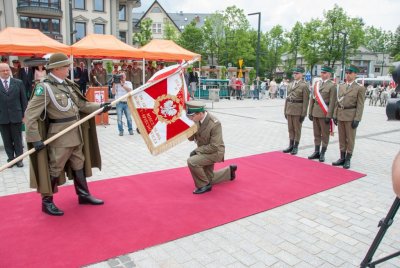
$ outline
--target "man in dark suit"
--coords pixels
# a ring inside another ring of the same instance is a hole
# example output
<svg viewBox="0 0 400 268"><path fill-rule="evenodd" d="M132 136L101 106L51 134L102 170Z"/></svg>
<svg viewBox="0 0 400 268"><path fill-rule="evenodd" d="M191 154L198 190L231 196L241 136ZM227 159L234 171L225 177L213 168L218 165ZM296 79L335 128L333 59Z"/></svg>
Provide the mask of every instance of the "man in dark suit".
<svg viewBox="0 0 400 268"><path fill-rule="evenodd" d="M5 63L0 63L0 77L1 81L0 86L0 131L8 158L8 163L23 153L22 138L22 123L25 110L27 106L27 100L23 83L17 79L11 78L11 70L9 65ZM16 163L17 167L23 167L23 163L22 160Z"/></svg>
<svg viewBox="0 0 400 268"><path fill-rule="evenodd" d="M28 99L31 97L32 88L32 84L34 79L34 73L32 69L32 68L25 66L23 68L22 66L19 72L19 79L22 80L23 84L25 88L26 95Z"/></svg>
<svg viewBox="0 0 400 268"><path fill-rule="evenodd" d="M78 85L79 83L81 93L85 96L86 94L87 83L89 82L89 77L88 70L85 66L85 64L82 60L82 62L80 62L80 66L79 68L81 73L80 75L80 79Z"/></svg>

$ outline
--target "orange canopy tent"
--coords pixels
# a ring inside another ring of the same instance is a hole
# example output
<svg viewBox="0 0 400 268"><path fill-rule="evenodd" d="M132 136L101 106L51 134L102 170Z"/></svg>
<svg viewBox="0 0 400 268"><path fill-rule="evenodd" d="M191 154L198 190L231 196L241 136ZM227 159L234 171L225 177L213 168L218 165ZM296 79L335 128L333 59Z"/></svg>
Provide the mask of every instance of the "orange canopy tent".
<svg viewBox="0 0 400 268"><path fill-rule="evenodd" d="M55 40L47 36L38 30L36 29L17 28L13 27L8 27L0 32L0 54L12 55L19 56L41 56L50 53L62 52L70 56L71 51L70 47Z"/></svg>
<svg viewBox="0 0 400 268"><path fill-rule="evenodd" d="M196 58L200 58L200 55L192 52L181 47L174 42L170 40L165 40L153 39L147 44L139 49L139 50L144 53L143 59L152 60L176 61L185 60L195 60Z"/></svg>
<svg viewBox="0 0 400 268"><path fill-rule="evenodd" d="M74 58L96 58L121 59L143 59L143 52L119 40L113 35L94 34L90 34L71 46L72 54Z"/></svg>

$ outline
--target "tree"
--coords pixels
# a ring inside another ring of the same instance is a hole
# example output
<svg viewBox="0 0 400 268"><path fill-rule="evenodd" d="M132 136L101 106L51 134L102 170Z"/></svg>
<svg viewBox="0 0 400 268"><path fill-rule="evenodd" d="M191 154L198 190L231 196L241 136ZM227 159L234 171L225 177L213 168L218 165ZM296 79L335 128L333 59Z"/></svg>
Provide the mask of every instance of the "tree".
<svg viewBox="0 0 400 268"><path fill-rule="evenodd" d="M169 21L165 23L163 34L164 39L169 40L171 40L175 42L177 41L179 37L179 33L174 25Z"/></svg>
<svg viewBox="0 0 400 268"><path fill-rule="evenodd" d="M322 52L321 54L323 43L322 36L322 26L323 22L319 19L313 19L309 22L305 23L302 33L302 38L300 44L300 52L303 56L304 59L307 63L311 71L316 64L322 61Z"/></svg>
<svg viewBox="0 0 400 268"><path fill-rule="evenodd" d="M287 45L287 41L286 41L284 32L282 26L278 25L276 25L266 34L269 41L267 50L267 54L266 69L269 74L269 77L272 78L275 76L277 66L281 63L281 58L284 52L285 52L285 48Z"/></svg>
<svg viewBox="0 0 400 268"><path fill-rule="evenodd" d="M152 32L151 30L152 20L148 18L145 19L140 22L140 32L133 34L133 42L134 44L138 44L141 46L143 46L148 43L152 40Z"/></svg>
<svg viewBox="0 0 400 268"><path fill-rule="evenodd" d="M400 25L399 25L396 30L393 36L393 39L391 49L391 56L395 57L395 59L400 60Z"/></svg>
<svg viewBox="0 0 400 268"><path fill-rule="evenodd" d="M290 32L287 32L286 36L288 40L288 44L287 51L288 55L291 55L290 60L288 60L288 66L285 67L288 69L292 69L296 64L296 63L300 48L300 44L302 39L303 26L300 22L296 22L295 26L294 26Z"/></svg>
<svg viewBox="0 0 400 268"><path fill-rule="evenodd" d="M385 31L380 28L379 29L374 27L375 26L367 26L365 29L365 33L364 46L368 49L374 52L388 52L392 43L393 35L390 31Z"/></svg>
<svg viewBox="0 0 400 268"><path fill-rule="evenodd" d="M199 54L202 54L202 58L204 58L204 54L203 31L199 28L196 27L196 23L194 20L186 26L180 36L178 40L178 44L188 50Z"/></svg>
<svg viewBox="0 0 400 268"><path fill-rule="evenodd" d="M334 9L324 12L324 19L321 30L321 34L322 42L320 47L321 51L322 60L333 68L336 62L342 59L343 53L342 46L345 45L345 56L348 57L354 53L363 42L364 38L363 26L364 24L361 18L352 18L348 17L344 10L335 3Z"/></svg>
<svg viewBox="0 0 400 268"><path fill-rule="evenodd" d="M202 28L204 39L204 43L205 49L207 53L210 57L213 65L214 65L214 61L215 55L218 60L218 63L221 64L222 57L221 52L221 48L223 45L225 36L224 31L224 19L221 13L216 12L208 17L204 24Z"/></svg>

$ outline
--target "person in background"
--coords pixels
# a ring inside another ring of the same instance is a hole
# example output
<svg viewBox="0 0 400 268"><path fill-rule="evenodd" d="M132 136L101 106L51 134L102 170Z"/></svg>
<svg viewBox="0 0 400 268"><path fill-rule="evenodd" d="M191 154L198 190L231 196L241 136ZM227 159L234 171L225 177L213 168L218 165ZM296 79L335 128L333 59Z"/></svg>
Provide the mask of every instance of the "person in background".
<svg viewBox="0 0 400 268"><path fill-rule="evenodd" d="M192 68L189 72L189 76L190 90L190 94L192 99L194 99L194 95L197 88L197 87L199 80L197 72Z"/></svg>
<svg viewBox="0 0 400 268"><path fill-rule="evenodd" d="M117 123L119 132L119 136L123 136L124 135L124 131L122 119L123 114L126 114L125 115L127 122L128 131L130 135L133 135L132 119L130 111L126 99L123 99L125 100L120 101L116 104L117 118ZM115 97L115 99L119 99L121 97L125 95L129 92L133 90L131 82L126 80L126 75L124 72L120 72L120 80L119 82L113 81L112 89L112 93Z"/></svg>
<svg viewBox="0 0 400 268"><path fill-rule="evenodd" d="M299 143L301 136L302 124L307 114L307 110L309 102L309 88L307 83L303 80L304 68L300 66L293 69L294 81L289 85L287 97L285 101L284 114L286 119L288 123L289 141L289 147L283 150L284 153L289 153L295 156L298 152Z"/></svg>
<svg viewBox="0 0 400 268"><path fill-rule="evenodd" d="M6 153L8 158L7 163L20 156L23 152L22 135L22 124L25 110L27 106L27 100L24 86L22 81L11 77L11 71L10 66L6 63L0 63L0 77L1 81L0 86L0 131ZM22 160L16 163L17 167L23 167L23 162Z"/></svg>
<svg viewBox="0 0 400 268"><path fill-rule="evenodd" d="M36 153L30 155L30 172L31 187L36 189L42 196L42 212L52 216L61 216L65 213L54 204L53 196L58 190L57 186L65 183L67 174L73 180L79 204L102 205L103 201L94 197L90 194L86 178L91 176L93 167L101 168L101 158L97 140L97 136L94 117L78 126L46 145L43 140L48 139L77 122L81 117L100 109L104 112L110 111L111 107L109 103L99 103L89 102L81 95L79 86L67 78L71 62L65 53L55 53L50 56L46 69L50 72L40 83L36 84L34 92L25 113L26 137L28 148L34 148Z"/></svg>
<svg viewBox="0 0 400 268"><path fill-rule="evenodd" d="M224 161L225 147L222 134L222 126L219 120L210 113L206 111L204 102L198 101L188 101L186 104L186 114L189 119L195 122L198 128L197 132L190 137L189 138L190 141L195 141L197 145L197 148L191 152L187 161L189 169L193 178L196 188L193 192L193 194L202 194L212 190L212 185L225 181L233 181L236 177L237 165L231 165L214 172L214 165L215 163Z"/></svg>
<svg viewBox="0 0 400 268"><path fill-rule="evenodd" d="M85 96L86 95L87 85L88 81L89 83L89 77L88 70L86 67L84 62L82 61L81 60L79 68L81 73L79 82L77 83L79 84L81 93Z"/></svg>
<svg viewBox="0 0 400 268"><path fill-rule="evenodd" d="M32 87L34 78L34 74L32 68L29 67L25 65L20 70L19 75L19 79L22 80L23 83L25 87L25 91L26 93L27 99L30 99L32 91Z"/></svg>
<svg viewBox="0 0 400 268"><path fill-rule="evenodd" d="M253 99L255 99L259 100L260 91L261 85L260 77L258 76L257 76L253 83L254 87L253 95Z"/></svg>
<svg viewBox="0 0 400 268"><path fill-rule="evenodd" d="M91 86L103 86L107 85L107 75L106 70L103 68L102 61L100 60L93 62L94 66L90 73L90 80Z"/></svg>
<svg viewBox="0 0 400 268"><path fill-rule="evenodd" d="M129 80L132 82L133 88L134 89L138 88L139 87L143 84L143 79L142 69L138 67L138 64L135 60L132 64L131 75L131 79L133 80Z"/></svg>
<svg viewBox="0 0 400 268"><path fill-rule="evenodd" d="M21 66L20 62L17 58L16 60L14 60L13 59L11 68L12 74L10 75L14 78L18 78L19 76L19 74Z"/></svg>
<svg viewBox="0 0 400 268"><path fill-rule="evenodd" d="M35 82L39 82L42 78L46 76L46 70L44 66L43 65L39 65L35 68L34 77Z"/></svg>
<svg viewBox="0 0 400 268"><path fill-rule="evenodd" d="M356 131L361 120L364 108L365 96L366 89L355 81L359 70L355 65L350 65L345 69L346 77L346 83L340 84L337 96L337 100L333 116L333 120L338 127L339 138L340 158L331 164L334 166L342 166L346 169L350 169L350 161L353 154L355 143Z"/></svg>

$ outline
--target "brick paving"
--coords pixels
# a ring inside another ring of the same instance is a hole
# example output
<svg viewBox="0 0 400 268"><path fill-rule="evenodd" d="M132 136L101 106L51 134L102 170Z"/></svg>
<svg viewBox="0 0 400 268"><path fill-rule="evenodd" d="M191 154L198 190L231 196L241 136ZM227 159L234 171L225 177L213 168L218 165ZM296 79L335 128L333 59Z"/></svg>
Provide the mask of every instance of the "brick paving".
<svg viewBox="0 0 400 268"><path fill-rule="evenodd" d="M391 164L395 154L399 151L400 139L400 121L387 121L384 107L371 107L366 104L363 118L358 129L356 144L351 169L359 172L366 173L366 177L285 205L193 235L87 266L91 268L128 267L255 267L358 267L378 231L377 225L380 219L385 217L395 197L391 187ZM226 148L226 159L279 150L287 147L288 141L286 121L283 115L283 100L223 100L213 103L207 103L208 109L222 121ZM97 127L103 161L103 171L95 171L91 181L178 167L186 166L187 154L195 147L193 143L185 142L158 156L151 156L140 135L118 137L115 115L110 115L110 125ZM23 168L14 167L0 173L0 196L30 191L28 177L28 160ZM389 229L375 255L375 259L400 250L400 226L396 219ZM306 118L303 128L299 151L299 157L307 157L313 150L312 123ZM326 156L326 165L336 160L339 154L337 133L331 140ZM396 258L386 262L378 267L400 267L400 259ZM0 143L0 163L4 164L6 160L4 149ZM190 195L192 189L187 189Z"/></svg>

